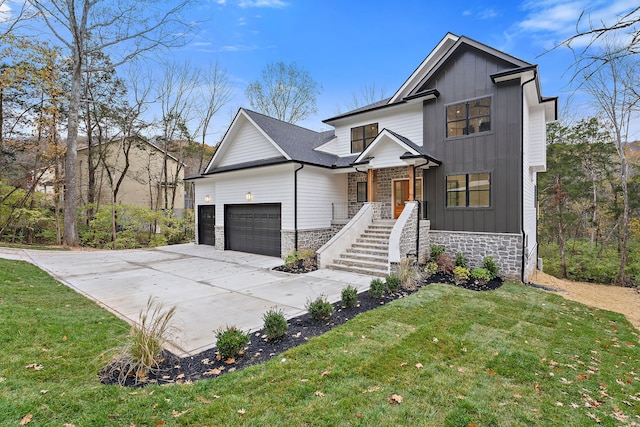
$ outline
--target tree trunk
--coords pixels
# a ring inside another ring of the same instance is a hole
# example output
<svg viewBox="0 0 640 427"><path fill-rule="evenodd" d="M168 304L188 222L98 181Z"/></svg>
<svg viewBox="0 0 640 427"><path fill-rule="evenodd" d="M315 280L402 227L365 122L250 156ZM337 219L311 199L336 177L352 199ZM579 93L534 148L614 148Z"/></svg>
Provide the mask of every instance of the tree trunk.
<svg viewBox="0 0 640 427"><path fill-rule="evenodd" d="M77 192L76 162L77 160L77 143L80 96L80 91L82 83L82 57L79 46L75 45L70 99L69 106L67 145L65 156L65 181L64 204L64 228L63 241L65 246L78 247L77 214L77 207L78 203Z"/></svg>
<svg viewBox="0 0 640 427"><path fill-rule="evenodd" d="M620 265L617 280L618 285L628 286L630 281L625 270L628 260L629 221L629 204L627 180L628 174L628 164L625 156L621 156L621 170L620 174L623 200L623 214L622 214L620 231L621 235L620 256Z"/></svg>

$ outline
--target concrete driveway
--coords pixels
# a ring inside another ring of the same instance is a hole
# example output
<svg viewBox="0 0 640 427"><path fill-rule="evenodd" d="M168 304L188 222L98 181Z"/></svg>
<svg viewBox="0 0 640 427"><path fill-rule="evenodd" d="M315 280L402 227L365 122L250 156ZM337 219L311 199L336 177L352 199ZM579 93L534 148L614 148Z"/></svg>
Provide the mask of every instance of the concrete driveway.
<svg viewBox="0 0 640 427"><path fill-rule="evenodd" d="M171 343L171 350L180 356L191 355L215 346L215 330L232 324L245 331L254 331L262 328L262 314L270 308L279 307L289 319L304 313L307 300L323 295L333 302L340 300L341 290L349 284L363 290L368 288L372 277L358 274L324 269L301 275L296 275L270 270L283 263L279 258L229 251L220 251L205 245L183 244L150 249L111 251L106 250L86 251L49 251L0 248L0 257L26 260L46 271L57 279L130 323L137 321L140 312L145 306L150 296L167 307L176 306L175 324L181 333Z"/></svg>

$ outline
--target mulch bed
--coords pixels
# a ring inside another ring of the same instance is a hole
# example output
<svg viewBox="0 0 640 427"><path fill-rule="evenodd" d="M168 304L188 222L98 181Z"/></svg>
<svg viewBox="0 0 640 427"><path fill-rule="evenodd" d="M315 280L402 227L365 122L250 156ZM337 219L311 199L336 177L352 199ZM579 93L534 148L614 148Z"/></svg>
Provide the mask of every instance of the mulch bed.
<svg viewBox="0 0 640 427"><path fill-rule="evenodd" d="M125 386L139 387L149 384L182 384L215 377L266 361L289 349L304 343L313 337L321 335L335 327L341 325L359 314L404 297L416 291L404 291L394 294L386 294L380 299L372 298L366 290L358 295L359 306L351 308L343 308L341 302L334 303L334 312L328 322L318 322L312 319L308 313L288 320L289 325L287 333L281 340L267 341L262 330L251 333L251 341L243 355L232 361L219 360L216 348L206 350L194 356L180 358L165 350L157 372L151 373L148 377L136 382L133 376L128 376ZM481 286L472 283L456 285L450 276L436 274L421 283L420 287L435 283L446 283L476 291L489 291L499 288L503 283L502 279L497 278ZM117 384L120 371L110 369L107 376L104 370L100 376L103 384Z"/></svg>

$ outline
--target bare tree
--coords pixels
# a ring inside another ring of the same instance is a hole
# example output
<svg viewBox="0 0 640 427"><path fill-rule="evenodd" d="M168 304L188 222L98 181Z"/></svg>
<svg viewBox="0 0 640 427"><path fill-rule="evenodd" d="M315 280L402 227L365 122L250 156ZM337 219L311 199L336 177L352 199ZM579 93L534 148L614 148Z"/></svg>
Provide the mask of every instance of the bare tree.
<svg viewBox="0 0 640 427"><path fill-rule="evenodd" d="M352 97L351 101L346 104L346 108L350 110L354 110L361 107L372 104L381 100L385 98L386 94L386 90L382 87L377 87L375 83L370 84L366 84L361 87L359 93L352 92Z"/></svg>
<svg viewBox="0 0 640 427"><path fill-rule="evenodd" d="M576 34L564 41L561 45L565 45L571 48L579 39L586 38L590 38L583 51L585 52L612 33L622 31L626 31L628 36L626 42L619 44L616 48L616 55L623 53L633 54L640 52L640 29L637 24L640 24L640 6L636 6L631 10L618 17L614 23L608 25L603 22L594 23L588 13L582 12L576 23ZM589 22L586 30L580 30L580 26L585 20Z"/></svg>
<svg viewBox="0 0 640 427"><path fill-rule="evenodd" d="M163 2L124 0L114 2L103 0L28 0L53 34L71 53L70 60L72 65L67 140L67 149L65 157L65 183L66 187L64 221L64 244L70 246L78 246L77 215L77 189L76 168L79 110L81 102L82 76L83 71L87 71L84 61L87 55L96 52L108 53L112 60L112 66L116 67L144 53L162 46L169 47L183 44L185 29L189 27L180 18L180 13L188 4L190 0L178 0L171 9L163 9Z"/></svg>
<svg viewBox="0 0 640 427"><path fill-rule="evenodd" d="M616 148L617 154L620 160L618 176L622 194L622 210L619 218L620 248L620 264L617 282L625 286L629 282L625 269L628 259L629 221L629 193L628 188L629 170L626 147L628 140L630 124L633 118L637 117L640 104L640 96L637 91L636 87L640 74L640 62L633 56L620 55L620 46L610 39L607 39L604 48L596 53L589 54L589 59L592 63L589 68L584 71L585 75L583 86L591 96L594 106L600 110L611 126L611 131Z"/></svg>
<svg viewBox="0 0 640 427"><path fill-rule="evenodd" d="M316 96L320 93L321 89L308 72L295 63L287 64L283 62L277 62L266 65L261 74L261 79L250 83L245 92L252 108L263 114L291 123L296 123L317 112L316 101Z"/></svg>

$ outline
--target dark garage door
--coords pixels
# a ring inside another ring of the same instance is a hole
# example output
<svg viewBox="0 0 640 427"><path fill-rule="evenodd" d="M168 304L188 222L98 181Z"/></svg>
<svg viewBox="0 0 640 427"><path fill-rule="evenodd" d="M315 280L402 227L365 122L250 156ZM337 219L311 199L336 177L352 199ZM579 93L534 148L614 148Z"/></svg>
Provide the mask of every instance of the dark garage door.
<svg viewBox="0 0 640 427"><path fill-rule="evenodd" d="M215 245L215 206L207 205L202 205L198 207L198 240L200 244Z"/></svg>
<svg viewBox="0 0 640 427"><path fill-rule="evenodd" d="M281 204L256 204L254 205L225 205L225 248L231 250L281 257Z"/></svg>

